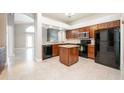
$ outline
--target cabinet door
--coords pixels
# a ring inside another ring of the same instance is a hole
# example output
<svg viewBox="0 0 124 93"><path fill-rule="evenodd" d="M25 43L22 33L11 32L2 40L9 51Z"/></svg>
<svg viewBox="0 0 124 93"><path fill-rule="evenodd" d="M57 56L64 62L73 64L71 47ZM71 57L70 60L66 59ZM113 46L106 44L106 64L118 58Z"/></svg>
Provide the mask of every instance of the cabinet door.
<svg viewBox="0 0 124 93"><path fill-rule="evenodd" d="M113 22L113 26L116 27L120 26L120 21L118 20Z"/></svg>
<svg viewBox="0 0 124 93"><path fill-rule="evenodd" d="M84 32L86 30L84 28L80 28L79 31L80 32Z"/></svg>
<svg viewBox="0 0 124 93"><path fill-rule="evenodd" d="M70 31L66 31L66 38L69 39L71 38L71 31L69 30Z"/></svg>
<svg viewBox="0 0 124 93"><path fill-rule="evenodd" d="M97 25L98 29L104 29L108 28L108 23L102 23Z"/></svg>
<svg viewBox="0 0 124 93"><path fill-rule="evenodd" d="M52 56L59 56L59 45L58 44L54 44L53 46L52 44Z"/></svg>
<svg viewBox="0 0 124 93"><path fill-rule="evenodd" d="M90 32L90 26L88 26L84 28L85 32Z"/></svg>
<svg viewBox="0 0 124 93"><path fill-rule="evenodd" d="M114 27L114 23L112 22L108 22L108 28L110 28Z"/></svg>
<svg viewBox="0 0 124 93"><path fill-rule="evenodd" d="M94 59L95 57L94 52L95 54L94 49L94 45L89 45L88 48L88 57Z"/></svg>
<svg viewBox="0 0 124 93"><path fill-rule="evenodd" d="M60 54L59 58L60 62L66 65L69 65L69 58L68 51L70 51L66 48L62 47L60 47Z"/></svg>
<svg viewBox="0 0 124 93"><path fill-rule="evenodd" d="M78 57L79 53L78 52L78 48L76 47L74 48L70 48L69 51L69 65L76 63L78 61Z"/></svg>
<svg viewBox="0 0 124 93"><path fill-rule="evenodd" d="M90 26L90 30L89 35L90 33L90 38L94 38L95 36L95 32L97 29L97 25L92 25L94 26Z"/></svg>
<svg viewBox="0 0 124 93"><path fill-rule="evenodd" d="M86 27L81 28L80 27L79 32L89 32L90 30L90 26L88 26Z"/></svg>
<svg viewBox="0 0 124 93"><path fill-rule="evenodd" d="M72 30L72 38L76 38L74 39L78 38L78 35L79 29L76 29Z"/></svg>
<svg viewBox="0 0 124 93"><path fill-rule="evenodd" d="M76 34L80 31L77 29L73 29L75 30L70 30L66 32L66 37L67 39L71 39L78 38L78 34Z"/></svg>
<svg viewBox="0 0 124 93"><path fill-rule="evenodd" d="M118 20L116 21L108 22L108 28L111 28L120 26L120 21Z"/></svg>

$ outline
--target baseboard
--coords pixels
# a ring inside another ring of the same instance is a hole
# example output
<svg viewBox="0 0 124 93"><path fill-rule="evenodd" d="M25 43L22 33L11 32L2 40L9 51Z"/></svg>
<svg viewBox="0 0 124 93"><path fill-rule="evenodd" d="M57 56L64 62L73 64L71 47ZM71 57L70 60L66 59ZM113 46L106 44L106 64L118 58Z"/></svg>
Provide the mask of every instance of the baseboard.
<svg viewBox="0 0 124 93"><path fill-rule="evenodd" d="M42 59L40 59L36 57L34 57L34 61L37 62L42 62Z"/></svg>
<svg viewBox="0 0 124 93"><path fill-rule="evenodd" d="M24 49L22 50L27 49L31 49L29 48L15 48L15 50L17 50ZM30 48L33 49L35 47Z"/></svg>

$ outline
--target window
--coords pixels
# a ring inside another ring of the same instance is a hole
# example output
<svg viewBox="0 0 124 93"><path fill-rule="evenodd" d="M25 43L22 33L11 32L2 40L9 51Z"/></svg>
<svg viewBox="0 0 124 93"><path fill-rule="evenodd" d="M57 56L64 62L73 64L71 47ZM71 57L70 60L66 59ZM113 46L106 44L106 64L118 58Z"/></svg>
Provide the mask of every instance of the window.
<svg viewBox="0 0 124 93"><path fill-rule="evenodd" d="M47 41L50 42L57 42L58 40L58 34L59 30L55 29L48 29L47 32Z"/></svg>
<svg viewBox="0 0 124 93"><path fill-rule="evenodd" d="M31 35L27 35L26 38L26 47L29 48L33 47L33 36Z"/></svg>
<svg viewBox="0 0 124 93"><path fill-rule="evenodd" d="M29 26L26 30L27 33L34 33L34 27L33 26Z"/></svg>

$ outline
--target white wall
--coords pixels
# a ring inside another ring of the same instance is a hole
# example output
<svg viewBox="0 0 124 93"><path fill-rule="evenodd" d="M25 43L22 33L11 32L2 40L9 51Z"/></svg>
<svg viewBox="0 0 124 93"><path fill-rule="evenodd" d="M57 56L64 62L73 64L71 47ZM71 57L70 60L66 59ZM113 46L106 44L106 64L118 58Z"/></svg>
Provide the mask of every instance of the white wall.
<svg viewBox="0 0 124 93"><path fill-rule="evenodd" d="M38 62L42 61L42 14L41 13L37 13L35 16L34 20L35 26L35 48L34 53L35 57L35 61Z"/></svg>
<svg viewBox="0 0 124 93"><path fill-rule="evenodd" d="M121 19L121 68L123 71L123 75L124 73L124 14L122 14ZM122 23L123 23L123 24L122 25ZM123 76L124 78L124 75Z"/></svg>
<svg viewBox="0 0 124 93"><path fill-rule="evenodd" d="M10 57L15 55L14 52L14 14L7 14L7 56Z"/></svg>
<svg viewBox="0 0 124 93"><path fill-rule="evenodd" d="M47 41L47 28L46 27L42 27L42 44L45 44Z"/></svg>
<svg viewBox="0 0 124 93"><path fill-rule="evenodd" d="M6 15L4 13L0 13L0 47L5 47L6 43Z"/></svg>
<svg viewBox="0 0 124 93"><path fill-rule="evenodd" d="M71 22L71 27L68 29L73 29L82 27L96 24L101 23L107 22L115 20L119 20L120 18L120 14L111 14L105 13L107 14L99 14L88 17L81 20L76 21L72 23Z"/></svg>
<svg viewBox="0 0 124 93"><path fill-rule="evenodd" d="M66 35L65 30L61 30L63 31L59 31L58 36L59 43L60 42L62 42L66 40L66 36L65 38Z"/></svg>
<svg viewBox="0 0 124 93"><path fill-rule="evenodd" d="M27 48L26 44L27 40L26 42L27 38L27 34L28 35L32 36L33 40L34 41L34 33L27 33L26 31L28 27L33 26L34 26L34 24L26 23L24 24L15 24L14 28L15 26L15 32L14 30L15 34L14 33L15 37L15 48ZM34 42L31 43L33 43L33 46L31 47L34 47Z"/></svg>

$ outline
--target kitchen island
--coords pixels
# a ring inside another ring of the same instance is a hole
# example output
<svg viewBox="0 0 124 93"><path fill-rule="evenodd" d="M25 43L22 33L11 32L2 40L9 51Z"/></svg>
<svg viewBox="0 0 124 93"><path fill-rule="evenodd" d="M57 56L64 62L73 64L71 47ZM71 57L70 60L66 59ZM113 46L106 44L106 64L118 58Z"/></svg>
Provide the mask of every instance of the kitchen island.
<svg viewBox="0 0 124 93"><path fill-rule="evenodd" d="M79 54L78 49L78 45L59 45L59 58L60 62L68 66L69 66L78 62L79 56L78 57Z"/></svg>

